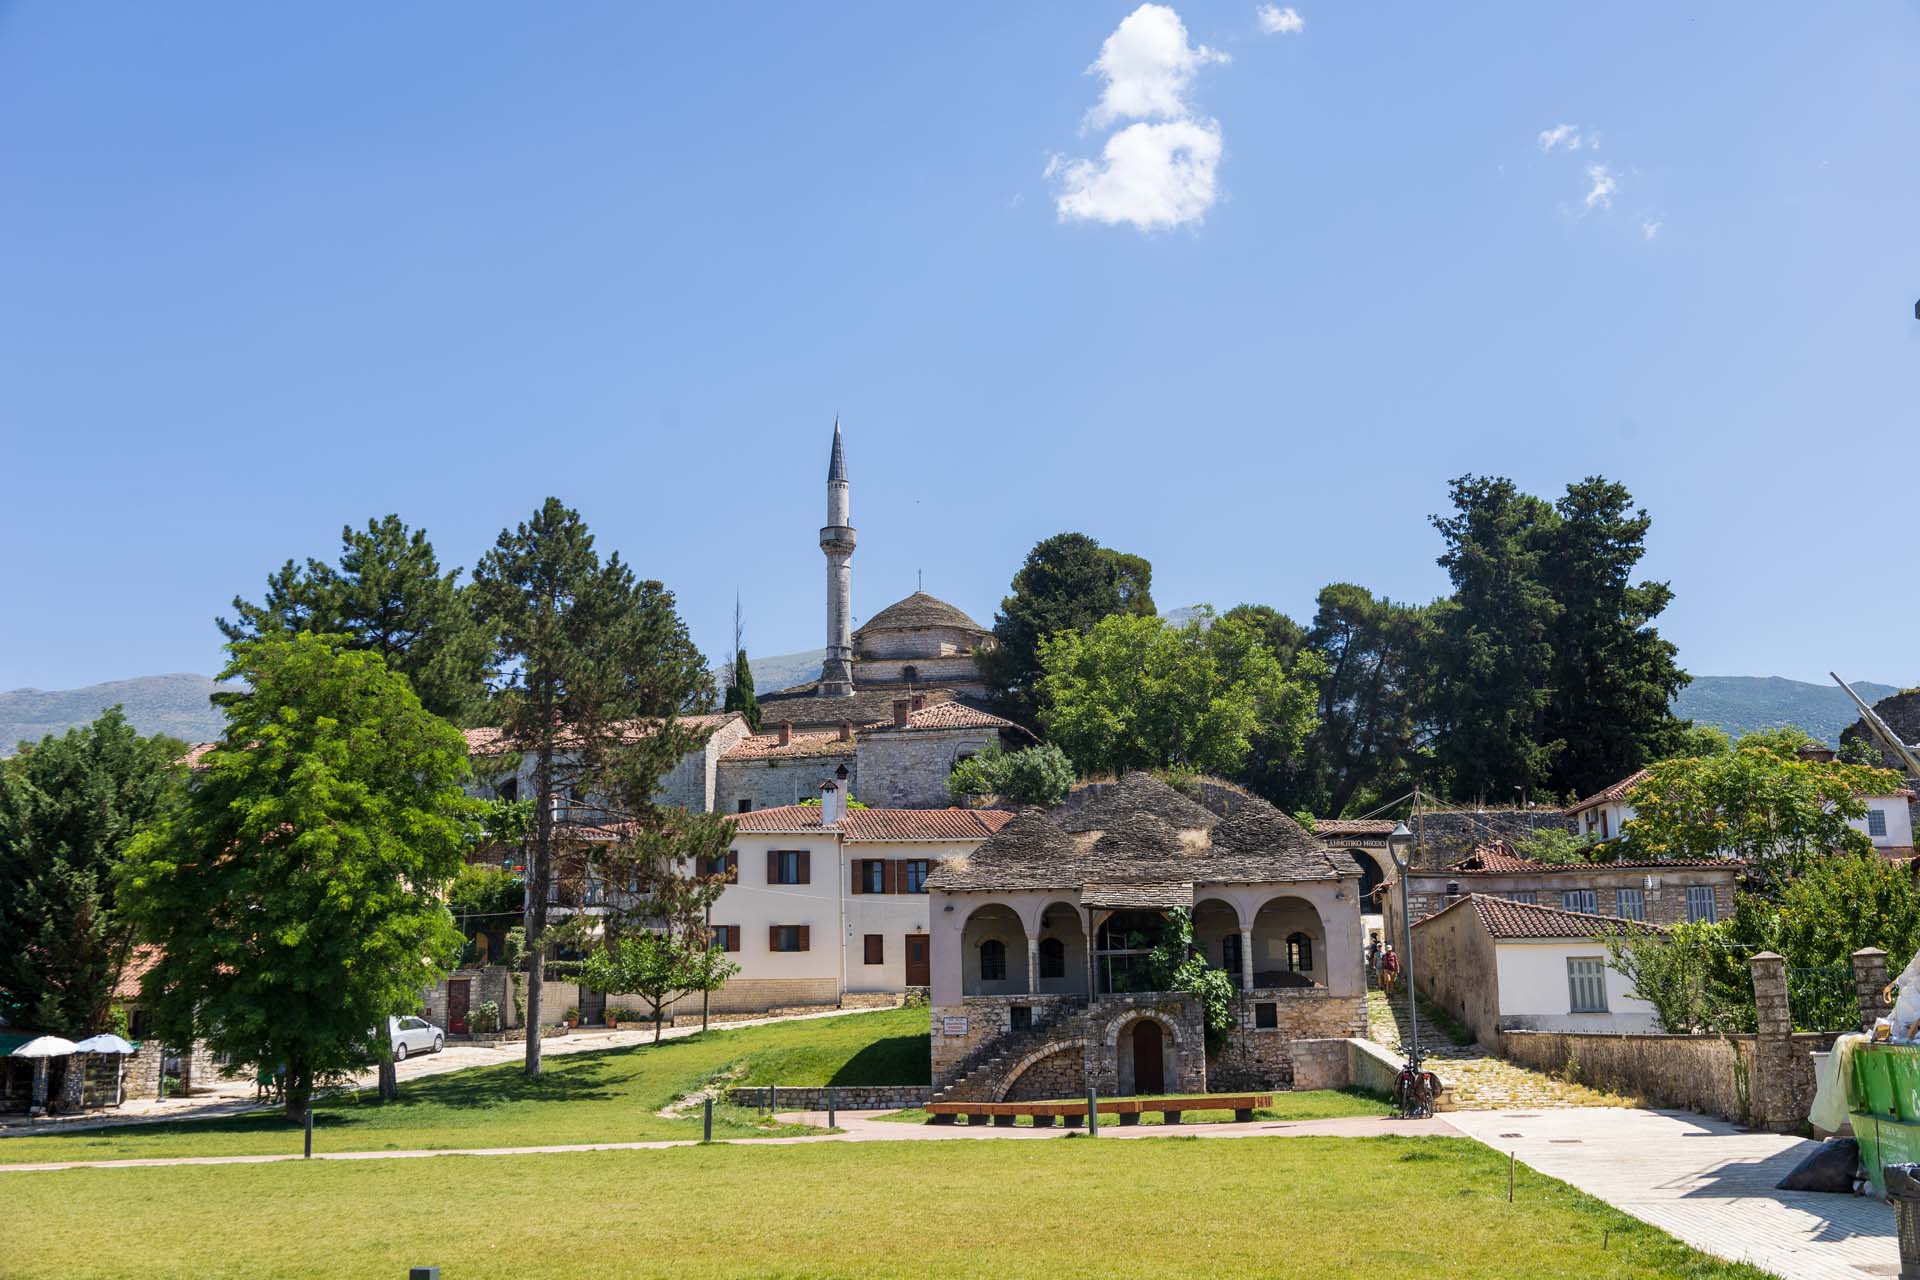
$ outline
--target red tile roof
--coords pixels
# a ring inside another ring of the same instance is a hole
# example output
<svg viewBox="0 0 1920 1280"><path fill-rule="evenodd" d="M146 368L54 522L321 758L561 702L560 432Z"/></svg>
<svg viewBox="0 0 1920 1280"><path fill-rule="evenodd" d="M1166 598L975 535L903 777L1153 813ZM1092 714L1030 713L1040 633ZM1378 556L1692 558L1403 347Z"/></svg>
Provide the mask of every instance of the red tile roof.
<svg viewBox="0 0 1920 1280"><path fill-rule="evenodd" d="M948 701L928 704L910 713L908 729L919 730L988 728L999 729L1019 729L1014 722L959 701ZM899 731L890 717L862 727L864 732L882 732Z"/></svg>
<svg viewBox="0 0 1920 1280"><path fill-rule="evenodd" d="M163 953L159 947L149 944L139 944L131 952L113 992L113 998L119 1000L138 1000L141 994L141 980L159 961Z"/></svg>
<svg viewBox="0 0 1920 1280"><path fill-rule="evenodd" d="M1623 800L1630 789L1649 776L1649 770L1642 769L1578 802L1565 811L1569 815L1576 814L1601 804Z"/></svg>
<svg viewBox="0 0 1920 1280"><path fill-rule="evenodd" d="M204 757L221 744L217 742L203 742L192 746L174 763L184 765L191 770L197 771L207 767L204 763Z"/></svg>
<svg viewBox="0 0 1920 1280"><path fill-rule="evenodd" d="M985 840L1014 816L1007 811L949 808L934 810L906 809L848 809L839 828L848 841ZM733 816L740 833L801 833L822 830L820 805L793 805L759 810Z"/></svg>
<svg viewBox="0 0 1920 1280"><path fill-rule="evenodd" d="M1489 935L1497 940L1522 940L1591 939L1605 934L1644 929L1653 932L1664 932L1660 928L1614 916L1569 911L1553 907L1522 903L1484 894L1468 894L1441 911L1415 923L1415 929L1424 928L1452 912L1470 906Z"/></svg>
<svg viewBox="0 0 1920 1280"><path fill-rule="evenodd" d="M1658 859L1630 859L1549 863L1515 854L1503 841L1478 847L1469 857L1447 867L1445 875L1462 875L1559 874L1622 869L1649 869L1702 868L1738 870L1745 866L1741 860L1728 858L1690 859L1680 858ZM1428 871L1415 874L1435 875L1440 873Z"/></svg>
<svg viewBox="0 0 1920 1280"><path fill-rule="evenodd" d="M1327 836L1350 835L1389 835L1398 823L1392 819L1337 819L1317 818L1314 825L1313 834Z"/></svg>
<svg viewBox="0 0 1920 1280"><path fill-rule="evenodd" d="M1477 846L1471 854L1453 865L1450 870L1461 872L1505 873L1546 869L1550 865L1515 853L1501 840L1490 844Z"/></svg>
<svg viewBox="0 0 1920 1280"><path fill-rule="evenodd" d="M489 756L506 754L515 748L500 728L482 727L462 731L470 756ZM681 715L675 721L684 728L698 730L713 730L740 716L738 712ZM637 742L650 735L660 722L656 718L630 720L622 726L626 742ZM567 745L563 734L560 746Z"/></svg>
<svg viewBox="0 0 1920 1280"><path fill-rule="evenodd" d="M763 733L749 736L724 752L720 758L727 761L828 756L853 756L857 744L851 739L841 739L837 732L795 733L788 744L781 745L778 733Z"/></svg>

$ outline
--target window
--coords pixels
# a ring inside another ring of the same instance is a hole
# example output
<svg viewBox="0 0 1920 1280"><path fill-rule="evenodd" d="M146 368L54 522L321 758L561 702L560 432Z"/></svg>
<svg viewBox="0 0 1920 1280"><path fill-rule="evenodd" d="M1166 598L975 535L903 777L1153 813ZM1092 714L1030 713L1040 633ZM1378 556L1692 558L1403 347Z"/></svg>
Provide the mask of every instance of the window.
<svg viewBox="0 0 1920 1280"><path fill-rule="evenodd" d="M1043 979L1063 979L1065 975L1065 950L1063 942L1058 938L1049 937L1041 939L1038 945L1039 977Z"/></svg>
<svg viewBox="0 0 1920 1280"><path fill-rule="evenodd" d="M770 929L769 949L774 952L803 952L809 950L809 926L773 925Z"/></svg>
<svg viewBox="0 0 1920 1280"><path fill-rule="evenodd" d="M1287 961L1288 969L1293 972L1304 973L1311 971L1313 967L1312 937L1301 932L1296 932L1289 935L1286 941Z"/></svg>
<svg viewBox="0 0 1920 1280"><path fill-rule="evenodd" d="M1869 808L1866 818L1868 834L1873 837L1885 837L1888 833L1887 816L1885 810L1879 807Z"/></svg>
<svg viewBox="0 0 1920 1280"><path fill-rule="evenodd" d="M996 939L987 939L980 944L980 976L982 981L1001 981L1006 979L1006 948L1004 943Z"/></svg>
<svg viewBox="0 0 1920 1280"><path fill-rule="evenodd" d="M1234 932L1225 935L1222 939L1222 968L1237 979L1242 970L1242 939L1240 933Z"/></svg>
<svg viewBox="0 0 1920 1280"><path fill-rule="evenodd" d="M1027 1005L1015 1005L1009 1009L1009 1029L1016 1032L1032 1029L1032 1007Z"/></svg>
<svg viewBox="0 0 1920 1280"><path fill-rule="evenodd" d="M713 925L710 931L710 948L724 952L739 952L741 943L740 928L736 925Z"/></svg>
<svg viewBox="0 0 1920 1280"><path fill-rule="evenodd" d="M768 852L768 884L806 884L810 882L809 851L773 850Z"/></svg>
<svg viewBox="0 0 1920 1280"><path fill-rule="evenodd" d="M1645 921L1645 899L1644 890L1637 888L1622 888L1617 891L1615 914L1622 918L1637 921Z"/></svg>
<svg viewBox="0 0 1920 1280"><path fill-rule="evenodd" d="M586 878L582 905L589 906L603 905L605 898L605 884L601 877L590 872Z"/></svg>
<svg viewBox="0 0 1920 1280"><path fill-rule="evenodd" d="M716 857L702 857L697 860L696 867L697 874L702 877L724 876L729 884L738 881L738 853L730 850L727 854Z"/></svg>
<svg viewBox="0 0 1920 1280"><path fill-rule="evenodd" d="M1532 905L1537 904L1537 891L1515 891L1501 895L1507 900L1517 903Z"/></svg>
<svg viewBox="0 0 1920 1280"><path fill-rule="evenodd" d="M1597 895L1595 890L1590 889L1564 890L1560 896L1560 906L1564 910L1589 914L1597 914Z"/></svg>
<svg viewBox="0 0 1920 1280"><path fill-rule="evenodd" d="M859 887L857 891L868 894L881 894L887 891L885 881L886 863L881 860L868 859L860 862Z"/></svg>
<svg viewBox="0 0 1920 1280"><path fill-rule="evenodd" d="M1604 976L1605 966L1603 959L1592 957L1570 957L1567 961L1571 1013L1607 1013Z"/></svg>
<svg viewBox="0 0 1920 1280"><path fill-rule="evenodd" d="M1689 923L1712 923L1717 921L1717 911L1713 886L1687 886L1686 891L1687 919Z"/></svg>
<svg viewBox="0 0 1920 1280"><path fill-rule="evenodd" d="M923 894L927 892L925 885L930 869L930 861L925 859L915 859L904 862L905 876L904 892L911 894Z"/></svg>
<svg viewBox="0 0 1920 1280"><path fill-rule="evenodd" d="M496 784L494 789L497 798L506 801L514 801L518 799L519 781L517 777L509 777Z"/></svg>
<svg viewBox="0 0 1920 1280"><path fill-rule="evenodd" d="M129 1037L136 1040L145 1039L150 1033L150 1016L147 1010L139 1008L135 1008L130 1011L128 1031Z"/></svg>
<svg viewBox="0 0 1920 1280"><path fill-rule="evenodd" d="M864 936L864 963L868 965L880 965L884 963L884 935L868 934Z"/></svg>
<svg viewBox="0 0 1920 1280"><path fill-rule="evenodd" d="M737 812L745 814L752 811L752 802L750 798L742 798L737 803Z"/></svg>
<svg viewBox="0 0 1920 1280"><path fill-rule="evenodd" d="M1274 1029L1278 1027L1277 1008L1277 1002L1260 1002L1255 1004L1255 1027L1262 1029Z"/></svg>

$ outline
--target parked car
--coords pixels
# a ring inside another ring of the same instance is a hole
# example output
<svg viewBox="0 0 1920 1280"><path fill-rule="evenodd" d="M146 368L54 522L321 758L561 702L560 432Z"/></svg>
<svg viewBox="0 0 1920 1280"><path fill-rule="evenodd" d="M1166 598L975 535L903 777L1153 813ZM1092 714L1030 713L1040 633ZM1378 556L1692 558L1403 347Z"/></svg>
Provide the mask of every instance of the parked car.
<svg viewBox="0 0 1920 1280"><path fill-rule="evenodd" d="M393 1058L396 1062L403 1061L412 1053L421 1052L439 1053L443 1048L445 1036L442 1029L419 1017L406 1016L389 1018L389 1029Z"/></svg>

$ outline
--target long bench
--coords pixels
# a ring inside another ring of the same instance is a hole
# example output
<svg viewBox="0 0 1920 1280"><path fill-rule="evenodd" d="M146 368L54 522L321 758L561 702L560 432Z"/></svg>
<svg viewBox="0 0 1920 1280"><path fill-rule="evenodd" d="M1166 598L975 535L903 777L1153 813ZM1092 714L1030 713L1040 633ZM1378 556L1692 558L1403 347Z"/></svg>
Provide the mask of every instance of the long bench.
<svg viewBox="0 0 1920 1280"><path fill-rule="evenodd" d="M1034 1102L931 1102L925 1107L931 1123L952 1124L965 1117L968 1123L1012 1127L1020 1116L1028 1116L1035 1127L1051 1127L1059 1119L1069 1127L1084 1125L1089 1107L1085 1100ZM1254 1110L1272 1106L1272 1094L1223 1094L1144 1098L1128 1097L1096 1099L1097 1114L1117 1116L1122 1125L1138 1124L1141 1114L1158 1113L1168 1125L1182 1124L1185 1111L1233 1110L1237 1122L1252 1121Z"/></svg>

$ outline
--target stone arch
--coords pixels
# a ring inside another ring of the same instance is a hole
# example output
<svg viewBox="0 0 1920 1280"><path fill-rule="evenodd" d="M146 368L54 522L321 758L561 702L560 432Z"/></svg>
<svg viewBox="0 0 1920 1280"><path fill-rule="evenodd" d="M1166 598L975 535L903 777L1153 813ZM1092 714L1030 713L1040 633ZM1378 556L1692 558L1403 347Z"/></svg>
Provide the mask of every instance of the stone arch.
<svg viewBox="0 0 1920 1280"><path fill-rule="evenodd" d="M1362 913L1375 914L1382 912L1382 899L1394 874L1390 861L1384 853L1363 848L1346 848L1346 852L1353 857L1362 872L1359 891Z"/></svg>
<svg viewBox="0 0 1920 1280"><path fill-rule="evenodd" d="M1227 971L1238 986L1240 978L1239 949L1241 945L1241 929L1245 927L1244 918L1238 906L1227 897L1209 894L1195 903L1191 915L1195 945L1200 949L1209 965Z"/></svg>
<svg viewBox="0 0 1920 1280"><path fill-rule="evenodd" d="M1071 1055L1079 1062L1080 1080L1077 1089L1053 1095L1059 1097L1074 1097L1085 1088L1084 1062L1085 1048L1083 1039L1075 1037L1054 1040L1025 1055L1008 1070L994 1093L993 1101L1006 1101L1012 1097L1024 1076L1039 1064L1050 1058ZM1043 1100L1036 1097L1022 1100Z"/></svg>
<svg viewBox="0 0 1920 1280"><path fill-rule="evenodd" d="M1329 940L1325 920L1316 904L1306 897L1281 894L1267 898L1255 915L1253 929L1255 988L1329 986L1330 963ZM1306 950L1311 950L1311 966L1298 968L1294 957L1304 958ZM1305 938L1309 945L1303 949L1299 939Z"/></svg>
<svg viewBox="0 0 1920 1280"><path fill-rule="evenodd" d="M1019 913L1008 904L989 902L975 908L962 924L961 970L963 995L984 996L1026 994L1028 990L1026 931ZM983 970L983 960L1003 961L1003 968Z"/></svg>
<svg viewBox="0 0 1920 1280"><path fill-rule="evenodd" d="M1118 1093L1124 1095L1179 1092L1185 1056L1194 1051L1185 1042L1176 1021L1154 1009L1141 1009L1127 1012L1109 1022L1105 1044L1111 1047ZM1143 1079L1142 1074L1149 1071L1158 1071L1157 1079ZM1151 1053L1146 1051L1149 1040L1154 1046Z"/></svg>
<svg viewBox="0 0 1920 1280"><path fill-rule="evenodd" d="M1077 905L1064 899L1056 899L1039 905L1028 924L1030 936L1036 939L1037 966L1034 990L1042 994L1086 995L1088 969L1087 942L1082 915ZM1059 971L1055 973L1056 960Z"/></svg>

